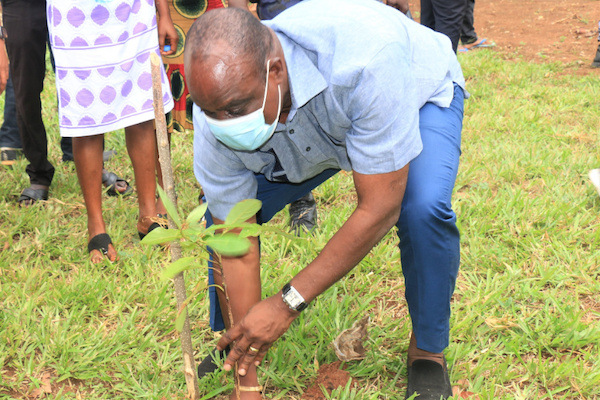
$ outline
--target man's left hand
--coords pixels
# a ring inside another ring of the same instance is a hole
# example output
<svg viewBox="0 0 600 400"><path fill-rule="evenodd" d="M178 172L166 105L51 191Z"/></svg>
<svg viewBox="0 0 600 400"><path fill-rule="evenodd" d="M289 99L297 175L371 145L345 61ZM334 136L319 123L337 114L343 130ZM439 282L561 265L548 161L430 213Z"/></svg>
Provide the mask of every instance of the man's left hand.
<svg viewBox="0 0 600 400"><path fill-rule="evenodd" d="M237 361L239 363L238 374L244 377L251 363L258 366L273 343L282 336L299 313L289 309L283 301L280 292L274 296L263 300L252 307L241 321L230 329L222 336L217 345L220 351L235 341L224 364L224 369L229 372Z"/></svg>

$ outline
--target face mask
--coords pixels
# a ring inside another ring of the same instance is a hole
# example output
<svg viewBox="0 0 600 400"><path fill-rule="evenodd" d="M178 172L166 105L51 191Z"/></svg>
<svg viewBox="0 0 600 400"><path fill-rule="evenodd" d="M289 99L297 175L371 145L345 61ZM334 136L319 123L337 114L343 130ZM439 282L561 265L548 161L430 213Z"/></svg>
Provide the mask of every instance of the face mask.
<svg viewBox="0 0 600 400"><path fill-rule="evenodd" d="M270 59L267 64L267 74L263 104L261 108L249 114L239 117L223 120L218 120L205 116L209 127L214 136L220 141L232 149L249 151L256 150L269 140L273 134L277 125L279 119L281 108L281 93L279 84L278 86L278 109L277 116L271 125L266 124L263 112L266 102L268 83Z"/></svg>

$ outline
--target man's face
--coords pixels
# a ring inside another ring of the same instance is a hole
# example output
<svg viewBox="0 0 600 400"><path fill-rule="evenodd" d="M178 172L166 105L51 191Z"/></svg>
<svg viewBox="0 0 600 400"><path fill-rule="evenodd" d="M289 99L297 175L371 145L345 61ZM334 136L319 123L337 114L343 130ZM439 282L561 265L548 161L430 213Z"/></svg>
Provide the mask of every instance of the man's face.
<svg viewBox="0 0 600 400"><path fill-rule="evenodd" d="M188 87L192 100L210 117L221 120L229 119L246 115L261 108L265 93L265 84L266 74L256 72L249 60L235 56L224 51L216 50L206 58L192 62L187 58L185 68ZM276 118L279 104L278 83L275 75L270 73L264 112L266 123L271 124ZM222 49L226 45L218 46L212 48Z"/></svg>

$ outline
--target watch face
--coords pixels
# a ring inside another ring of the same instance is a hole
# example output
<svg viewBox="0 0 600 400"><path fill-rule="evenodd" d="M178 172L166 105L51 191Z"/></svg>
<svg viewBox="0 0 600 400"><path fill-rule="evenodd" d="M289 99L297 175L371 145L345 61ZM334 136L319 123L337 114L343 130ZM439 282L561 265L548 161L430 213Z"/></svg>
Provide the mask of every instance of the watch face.
<svg viewBox="0 0 600 400"><path fill-rule="evenodd" d="M295 288L291 287L290 288L290 289L286 295L285 294L285 298L288 303L292 308L296 309L300 304L304 302L303 298Z"/></svg>

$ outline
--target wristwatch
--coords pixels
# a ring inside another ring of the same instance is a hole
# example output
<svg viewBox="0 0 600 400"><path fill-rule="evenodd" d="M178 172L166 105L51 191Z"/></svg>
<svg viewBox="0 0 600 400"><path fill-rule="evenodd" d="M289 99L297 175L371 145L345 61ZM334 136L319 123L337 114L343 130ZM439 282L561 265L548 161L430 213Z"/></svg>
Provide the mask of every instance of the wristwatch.
<svg viewBox="0 0 600 400"><path fill-rule="evenodd" d="M282 288L282 297L283 301L287 304L289 308L295 311L299 312L305 309L308 305L298 291L288 283Z"/></svg>
<svg viewBox="0 0 600 400"><path fill-rule="evenodd" d="M0 26L0 39L3 40L8 38L7 31L5 27L4 26Z"/></svg>

